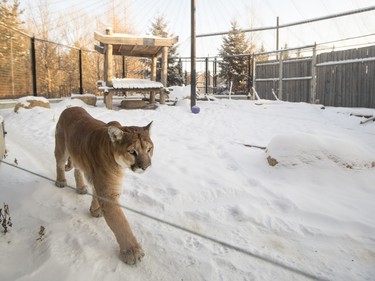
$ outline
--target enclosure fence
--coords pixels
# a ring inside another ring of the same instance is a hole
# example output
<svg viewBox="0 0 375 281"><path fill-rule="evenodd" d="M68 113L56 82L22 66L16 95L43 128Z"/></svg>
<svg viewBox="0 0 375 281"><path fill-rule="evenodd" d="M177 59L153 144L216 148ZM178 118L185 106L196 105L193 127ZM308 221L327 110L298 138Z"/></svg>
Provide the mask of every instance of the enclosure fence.
<svg viewBox="0 0 375 281"><path fill-rule="evenodd" d="M261 59L262 54L258 54L254 59L253 85L261 97L267 99L274 99L273 90L277 95L280 100L295 102L302 102L321 103L328 106L359 107L364 107L375 108L375 46L371 46L353 49L338 51L324 52L317 55L317 46L306 46L310 51L311 55L306 57L286 58L285 54L288 50L266 53L268 55L278 56L278 59L267 60Z"/></svg>
<svg viewBox="0 0 375 281"><path fill-rule="evenodd" d="M69 96L73 93L79 94L96 92L96 81L102 79L103 74L102 67L102 62L103 58L96 52L72 46L69 46L33 37L21 31L0 25L1 34L0 39L0 99L13 99L29 95L42 96L48 98L53 98Z"/></svg>
<svg viewBox="0 0 375 281"><path fill-rule="evenodd" d="M245 97L252 97L252 89L256 90L260 97L264 99L275 99L275 95L282 101L319 103L329 106L358 107L375 108L375 45L359 48L337 51L323 51L317 45L270 52L248 54L242 54L231 56L233 60L244 61L243 78L236 84L231 84L231 78L225 76L221 72L224 62L222 57L205 57L197 58L197 85L198 93L221 95L230 93L239 94ZM14 99L28 95L43 96L49 98L58 98L78 94L90 93L97 94L97 80L103 80L103 56L95 51L57 43L30 36L23 32L0 25L0 99ZM115 77L131 77L138 74L136 68L140 66L141 62L128 63L132 58L116 57L114 61ZM185 84L190 84L190 75L189 70L190 58L178 58L181 60Z"/></svg>

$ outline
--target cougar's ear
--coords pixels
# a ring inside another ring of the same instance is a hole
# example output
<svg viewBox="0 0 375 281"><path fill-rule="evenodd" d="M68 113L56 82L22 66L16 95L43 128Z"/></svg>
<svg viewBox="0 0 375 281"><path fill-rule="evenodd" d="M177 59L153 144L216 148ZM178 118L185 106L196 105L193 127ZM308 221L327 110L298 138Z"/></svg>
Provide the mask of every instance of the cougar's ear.
<svg viewBox="0 0 375 281"><path fill-rule="evenodd" d="M143 128L150 133L151 133L151 130L153 121L151 121L148 125Z"/></svg>
<svg viewBox="0 0 375 281"><path fill-rule="evenodd" d="M114 126L118 128L121 128L121 124L117 121L110 121L110 122L106 124L109 126Z"/></svg>
<svg viewBox="0 0 375 281"><path fill-rule="evenodd" d="M123 137L124 133L122 130L114 126L109 126L108 129L108 133L110 137L112 142L115 143L121 141Z"/></svg>

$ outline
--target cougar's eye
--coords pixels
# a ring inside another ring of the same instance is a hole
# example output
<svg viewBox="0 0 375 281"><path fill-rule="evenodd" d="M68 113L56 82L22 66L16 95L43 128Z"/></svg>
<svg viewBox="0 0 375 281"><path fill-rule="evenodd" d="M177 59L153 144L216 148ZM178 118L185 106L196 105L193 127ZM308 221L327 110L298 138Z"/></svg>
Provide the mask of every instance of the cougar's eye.
<svg viewBox="0 0 375 281"><path fill-rule="evenodd" d="M147 149L147 153L150 153L152 151L152 147L151 147Z"/></svg>
<svg viewBox="0 0 375 281"><path fill-rule="evenodd" d="M131 149L127 152L135 157L138 155L137 149L136 151L134 148Z"/></svg>

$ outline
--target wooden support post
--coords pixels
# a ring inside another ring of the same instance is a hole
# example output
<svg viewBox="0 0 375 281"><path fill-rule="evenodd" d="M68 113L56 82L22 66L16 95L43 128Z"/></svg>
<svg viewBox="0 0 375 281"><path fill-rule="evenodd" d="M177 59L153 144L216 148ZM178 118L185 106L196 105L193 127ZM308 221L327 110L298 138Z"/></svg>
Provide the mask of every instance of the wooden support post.
<svg viewBox="0 0 375 281"><path fill-rule="evenodd" d="M160 92L160 104L165 104L166 96L166 91L165 89L161 89Z"/></svg>
<svg viewBox="0 0 375 281"><path fill-rule="evenodd" d="M168 66L168 47L163 47L162 52L162 59L161 76L161 82L165 88L166 86L167 88L167 84Z"/></svg>
<svg viewBox="0 0 375 281"><path fill-rule="evenodd" d="M122 78L126 78L126 63L125 56L122 56Z"/></svg>
<svg viewBox="0 0 375 281"><path fill-rule="evenodd" d="M106 86L112 86L113 70L112 71L113 65L113 46L110 44L105 44L104 65L104 79L106 83ZM105 102L107 110L108 109L112 109L112 92L109 91L105 97ZM107 30L106 28L106 35L112 35L112 29L108 28Z"/></svg>
<svg viewBox="0 0 375 281"><path fill-rule="evenodd" d="M162 50L162 61L161 78L161 82L165 88L166 87L167 87L168 68L168 47L164 46ZM166 94L164 90L160 91L160 104L164 104L165 102L165 94Z"/></svg>
<svg viewBox="0 0 375 281"><path fill-rule="evenodd" d="M157 64L157 57L155 56L153 56L151 60L151 79L152 81L156 81L156 77L157 71L156 72ZM155 91L151 91L150 94L150 103L155 103Z"/></svg>

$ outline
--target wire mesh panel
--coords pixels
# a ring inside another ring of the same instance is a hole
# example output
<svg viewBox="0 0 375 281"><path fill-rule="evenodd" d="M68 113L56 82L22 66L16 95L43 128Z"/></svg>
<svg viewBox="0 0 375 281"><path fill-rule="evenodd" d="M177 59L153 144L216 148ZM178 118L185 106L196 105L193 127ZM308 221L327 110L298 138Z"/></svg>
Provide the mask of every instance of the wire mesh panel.
<svg viewBox="0 0 375 281"><path fill-rule="evenodd" d="M70 96L71 93L79 93L79 49L65 46L42 40L36 40L35 45L36 66L37 88L38 96L43 96L48 98L52 98Z"/></svg>
<svg viewBox="0 0 375 281"><path fill-rule="evenodd" d="M22 34L0 26L0 98L18 98L27 95L32 94L31 65L30 52L30 38Z"/></svg>
<svg viewBox="0 0 375 281"><path fill-rule="evenodd" d="M104 56L94 51L84 50L82 52L82 93L99 94L97 91L97 80L104 80L104 72L103 68L104 62Z"/></svg>

